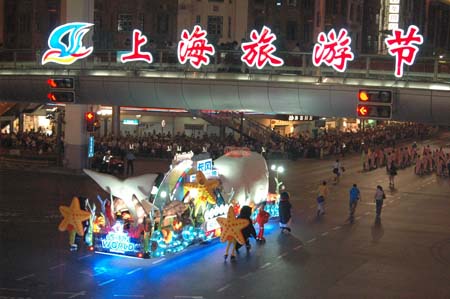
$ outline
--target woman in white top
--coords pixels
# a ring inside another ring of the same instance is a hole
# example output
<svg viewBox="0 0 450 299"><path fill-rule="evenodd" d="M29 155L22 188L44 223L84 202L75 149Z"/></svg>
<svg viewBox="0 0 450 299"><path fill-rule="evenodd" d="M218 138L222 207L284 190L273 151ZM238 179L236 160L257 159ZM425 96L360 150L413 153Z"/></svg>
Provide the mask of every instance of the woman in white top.
<svg viewBox="0 0 450 299"><path fill-rule="evenodd" d="M382 206L383 206L383 202L386 197L382 187L379 184L376 189L375 197L376 207L376 217L379 218L380 218Z"/></svg>

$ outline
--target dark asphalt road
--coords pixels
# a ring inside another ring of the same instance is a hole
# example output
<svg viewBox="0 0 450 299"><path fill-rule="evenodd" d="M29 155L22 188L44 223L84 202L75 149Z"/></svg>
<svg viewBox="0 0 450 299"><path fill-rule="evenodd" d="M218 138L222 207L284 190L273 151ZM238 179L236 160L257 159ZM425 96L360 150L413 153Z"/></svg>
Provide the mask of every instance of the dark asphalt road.
<svg viewBox="0 0 450 299"><path fill-rule="evenodd" d="M73 195L81 194L94 198L97 193L104 194L90 179L84 176L45 173L0 169L0 298L268 298L450 298L450 179L433 176L416 177L411 168L400 170L396 181L397 189L388 191L380 225L375 223L373 197L377 183L388 187L388 177L383 169L360 173L359 157L354 156L343 159L346 171L339 185L331 187L331 195L326 206L326 215L317 220L315 199L317 186L321 179L331 179L332 160L274 161L268 163L283 163L287 171L282 177L292 195L294 208L293 231L290 235L280 234L277 223L272 221L266 231L267 243L254 244L250 255L242 251L236 263L223 263L224 244L215 241L207 245L199 245L179 255L160 259L142 260L94 254L82 250L73 254L67 250L68 235L57 230L60 219L58 208L61 204L68 205ZM356 222L352 225L346 222L348 215L348 190L355 181L362 191L362 201L356 211ZM166 164L140 161L137 172L165 170ZM447 144L445 139L431 141L435 145Z"/></svg>

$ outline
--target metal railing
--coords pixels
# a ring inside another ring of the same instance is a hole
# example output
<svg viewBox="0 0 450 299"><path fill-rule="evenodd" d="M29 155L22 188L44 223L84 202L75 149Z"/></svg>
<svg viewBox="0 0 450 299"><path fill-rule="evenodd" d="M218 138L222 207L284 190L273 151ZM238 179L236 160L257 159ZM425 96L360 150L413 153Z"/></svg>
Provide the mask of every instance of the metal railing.
<svg viewBox="0 0 450 299"><path fill-rule="evenodd" d="M208 66L204 66L198 70L187 64L183 65L178 62L176 49L161 49L151 50L153 57L153 63L149 64L142 62L121 63L119 57L119 50L98 50L86 58L69 65L59 65L52 63L41 65L41 56L43 52L39 51L10 49L1 49L0 54L0 69L41 70L113 70L136 71L184 72L261 74L272 75L297 75L304 76L377 79L388 80L418 81L433 82L450 82L450 59L446 58L418 56L413 66L405 66L403 78L399 79L394 77L394 70L395 58L388 55L360 55L348 63L346 72L340 73L329 67L315 67L312 63L312 53L300 52L276 52L277 56L282 57L285 63L282 67L265 66L262 70L247 67L241 60L242 51L218 50Z"/></svg>

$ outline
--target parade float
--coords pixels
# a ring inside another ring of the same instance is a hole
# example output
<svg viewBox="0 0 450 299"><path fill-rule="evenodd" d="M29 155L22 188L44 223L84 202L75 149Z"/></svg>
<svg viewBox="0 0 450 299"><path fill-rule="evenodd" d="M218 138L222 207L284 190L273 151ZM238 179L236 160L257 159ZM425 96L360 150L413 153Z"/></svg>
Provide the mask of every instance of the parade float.
<svg viewBox="0 0 450 299"><path fill-rule="evenodd" d="M86 200L82 209L83 202L79 199L78 210L73 211L73 215L67 213L64 219L65 227L60 226L60 230L70 230L71 236L76 232L69 229L75 227L78 235L83 236L90 250L101 253L116 254L144 258L158 257L182 251L188 246L210 240L220 236L222 230L216 218L228 215L230 206L237 216L241 207L246 205L253 208L256 216L256 210L262 203L266 203L265 208L273 218L278 216L277 196L269 193L269 174L265 159L259 154L244 148L227 148L224 155L213 161L207 152L195 156L192 152L179 154L174 157L169 170L159 184L155 185L157 174L147 174L122 180L111 175L85 169L84 172L91 178L109 195L107 198L97 197L98 210L94 203ZM67 211L70 207L61 206L60 210ZM73 217L81 213L82 217L77 219ZM80 223L84 223L84 230L80 229Z"/></svg>

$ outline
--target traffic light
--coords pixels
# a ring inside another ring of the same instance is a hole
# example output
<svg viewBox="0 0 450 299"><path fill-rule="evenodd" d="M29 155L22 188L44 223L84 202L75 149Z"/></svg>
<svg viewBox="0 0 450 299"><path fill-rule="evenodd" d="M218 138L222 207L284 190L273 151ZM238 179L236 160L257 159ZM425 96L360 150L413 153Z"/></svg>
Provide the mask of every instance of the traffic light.
<svg viewBox="0 0 450 299"><path fill-rule="evenodd" d="M64 77L62 78L49 78L47 81L47 85L49 88L49 92L46 97L53 102L72 103L76 102L75 101L75 85L74 78L70 77Z"/></svg>
<svg viewBox="0 0 450 299"><path fill-rule="evenodd" d="M358 93L358 101L356 110L358 118L367 119L380 119L384 120L391 119L392 115L393 93L391 90L377 90L361 89Z"/></svg>
<svg viewBox="0 0 450 299"><path fill-rule="evenodd" d="M73 103L75 100L75 93L72 91L52 91L47 94L47 98L51 101L54 102Z"/></svg>
<svg viewBox="0 0 450 299"><path fill-rule="evenodd" d="M48 86L53 89L74 89L74 78L51 78L47 80L47 82Z"/></svg>
<svg viewBox="0 0 450 299"><path fill-rule="evenodd" d="M392 115L392 107L388 105L378 105L362 104L358 104L357 109L357 114L359 118L381 119L390 119Z"/></svg>
<svg viewBox="0 0 450 299"><path fill-rule="evenodd" d="M95 130L96 116L94 112L87 112L85 113L86 127L86 131L89 132L94 132Z"/></svg>
<svg viewBox="0 0 450 299"><path fill-rule="evenodd" d="M359 90L358 97L358 98L360 102L373 103L378 103L391 104L392 102L392 91L388 90Z"/></svg>

